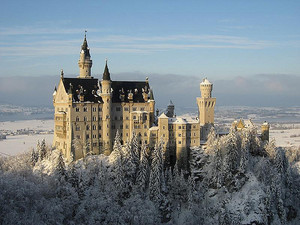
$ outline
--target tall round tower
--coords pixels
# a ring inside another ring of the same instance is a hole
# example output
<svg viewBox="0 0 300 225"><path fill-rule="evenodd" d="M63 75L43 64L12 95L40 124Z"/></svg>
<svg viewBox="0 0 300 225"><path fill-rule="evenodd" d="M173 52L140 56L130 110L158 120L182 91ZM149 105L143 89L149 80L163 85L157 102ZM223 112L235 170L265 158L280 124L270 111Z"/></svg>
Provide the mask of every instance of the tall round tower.
<svg viewBox="0 0 300 225"><path fill-rule="evenodd" d="M211 98L211 94L213 86L213 84L206 78L200 83L200 87L201 97L204 98Z"/></svg>
<svg viewBox="0 0 300 225"><path fill-rule="evenodd" d="M201 97L197 99L198 108L199 112L199 120L201 128L201 132L200 137L201 135L201 140L206 140L211 127L214 123L214 109L216 102L216 98L213 98L211 94L212 92L213 85L206 77L200 84Z"/></svg>
<svg viewBox="0 0 300 225"><path fill-rule="evenodd" d="M80 70L78 78L91 78L91 72L92 62L89 50L86 38L86 33L84 39L82 46L81 47L80 58L78 62L78 65Z"/></svg>
<svg viewBox="0 0 300 225"><path fill-rule="evenodd" d="M111 123L111 108L112 103L111 82L109 70L107 64L107 60L106 63L104 71L103 76L101 83L102 89L102 91L101 96L104 103L103 104L103 110L102 108L103 114L103 145L105 153L105 154L109 154L112 150L112 144Z"/></svg>

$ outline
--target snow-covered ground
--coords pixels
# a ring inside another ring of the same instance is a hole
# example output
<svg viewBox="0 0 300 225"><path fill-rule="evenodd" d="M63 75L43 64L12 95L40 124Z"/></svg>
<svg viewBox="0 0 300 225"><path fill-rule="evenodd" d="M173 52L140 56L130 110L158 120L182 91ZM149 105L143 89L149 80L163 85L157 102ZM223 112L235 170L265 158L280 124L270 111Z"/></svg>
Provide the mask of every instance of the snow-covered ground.
<svg viewBox="0 0 300 225"><path fill-rule="evenodd" d="M40 141L41 142L44 138L45 140L47 145L51 145L52 143L53 138L53 134L41 134L39 135L25 135L7 136L7 140L1 140L0 143L0 153L7 155L15 155L29 150L33 147L34 148L36 148L37 142Z"/></svg>
<svg viewBox="0 0 300 225"><path fill-rule="evenodd" d="M32 134L28 135L13 135L15 136L7 135L5 140L0 140L0 154L3 155L7 154L8 155L14 155L18 153L24 152L36 147L38 141L42 142L42 139L45 139L47 145L51 145L53 138L53 134ZM25 121L4 122L0 122L0 130L8 130L14 132L21 129L38 130L49 131L53 130L54 124L54 120L23 120Z"/></svg>
<svg viewBox="0 0 300 225"><path fill-rule="evenodd" d="M270 132L270 140L274 138L276 142L276 146L285 147L290 147L294 146L295 147L299 147L300 145L300 130L299 128L295 129L291 128L292 129L281 129L275 130L271 129Z"/></svg>
<svg viewBox="0 0 300 225"><path fill-rule="evenodd" d="M0 130L7 130L16 131L21 129L25 129L44 130L53 130L54 126L54 121L52 120L21 120L19 121L12 121L0 122Z"/></svg>

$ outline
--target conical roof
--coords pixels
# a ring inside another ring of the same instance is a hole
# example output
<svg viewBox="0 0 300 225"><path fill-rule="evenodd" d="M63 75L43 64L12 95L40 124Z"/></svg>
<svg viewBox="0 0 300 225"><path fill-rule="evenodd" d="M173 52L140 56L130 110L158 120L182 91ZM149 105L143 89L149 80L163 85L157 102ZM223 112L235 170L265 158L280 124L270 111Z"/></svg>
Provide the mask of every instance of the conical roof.
<svg viewBox="0 0 300 225"><path fill-rule="evenodd" d="M103 78L101 79L106 80L111 80L109 70L107 65L107 61L106 59L106 63L103 75Z"/></svg>

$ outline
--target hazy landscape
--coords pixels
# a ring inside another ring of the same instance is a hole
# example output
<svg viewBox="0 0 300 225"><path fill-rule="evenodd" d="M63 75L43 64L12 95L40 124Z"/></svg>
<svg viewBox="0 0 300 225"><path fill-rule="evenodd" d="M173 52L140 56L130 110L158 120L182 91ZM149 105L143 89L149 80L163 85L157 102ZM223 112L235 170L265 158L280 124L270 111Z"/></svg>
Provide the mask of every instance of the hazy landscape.
<svg viewBox="0 0 300 225"><path fill-rule="evenodd" d="M0 148L2 154L13 155L24 152L36 147L37 141L42 141L43 138L50 147L52 145L54 124L53 117L53 109L45 107L26 107L10 105L1 105L0 110L1 119L0 126L0 135L6 135L6 139L0 140ZM222 131L228 131L233 121L241 119L251 119L258 128L264 121L268 121L270 124L270 139L275 139L277 146L288 147L294 147L298 148L300 145L300 107L291 107L287 108L281 107L257 107L235 106L221 106L216 107L215 118L215 125L217 130ZM183 113L178 115L178 116L197 117L197 108L190 107L178 109Z"/></svg>

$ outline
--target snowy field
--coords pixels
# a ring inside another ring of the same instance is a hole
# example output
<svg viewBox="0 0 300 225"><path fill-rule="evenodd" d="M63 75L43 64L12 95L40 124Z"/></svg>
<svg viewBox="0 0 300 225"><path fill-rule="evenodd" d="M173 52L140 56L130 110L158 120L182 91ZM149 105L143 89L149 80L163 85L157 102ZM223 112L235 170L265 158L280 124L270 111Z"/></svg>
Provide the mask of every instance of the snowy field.
<svg viewBox="0 0 300 225"><path fill-rule="evenodd" d="M7 140L0 140L0 154L14 155L18 153L27 151L32 148L36 148L37 141L40 140L45 139L47 145L52 145L53 134L36 134L34 135L23 135L7 136ZM294 129L290 124L281 124L280 127L271 125L270 134L270 140L274 138L277 146L285 147L289 147L293 146L298 148L300 145L300 127L299 123ZM54 124L54 120L25 120L21 121L14 121L0 122L0 130L9 130L15 132L21 129L42 130L49 131L53 130Z"/></svg>
<svg viewBox="0 0 300 225"><path fill-rule="evenodd" d="M30 150L32 147L35 148L39 139L40 143L44 138L47 145L52 145L53 134L31 134L29 135L21 135L7 136L5 140L0 140L0 151L1 155L13 155ZM54 120L23 120L25 121L4 122L0 122L0 130L7 130L15 132L18 130L23 129L38 130L49 131L53 130L54 124Z"/></svg>
<svg viewBox="0 0 300 225"><path fill-rule="evenodd" d="M276 143L276 146L285 147L290 147L294 146L295 147L299 147L300 145L300 128L295 129L291 128L292 129L288 129L270 130L270 140L274 138Z"/></svg>
<svg viewBox="0 0 300 225"><path fill-rule="evenodd" d="M30 150L32 147L36 149L37 141L41 141L40 142L44 139L45 139L47 145L51 145L52 143L53 138L53 134L41 134L37 135L25 135L7 136L7 140L1 140L0 143L0 152L4 155L14 155Z"/></svg>

